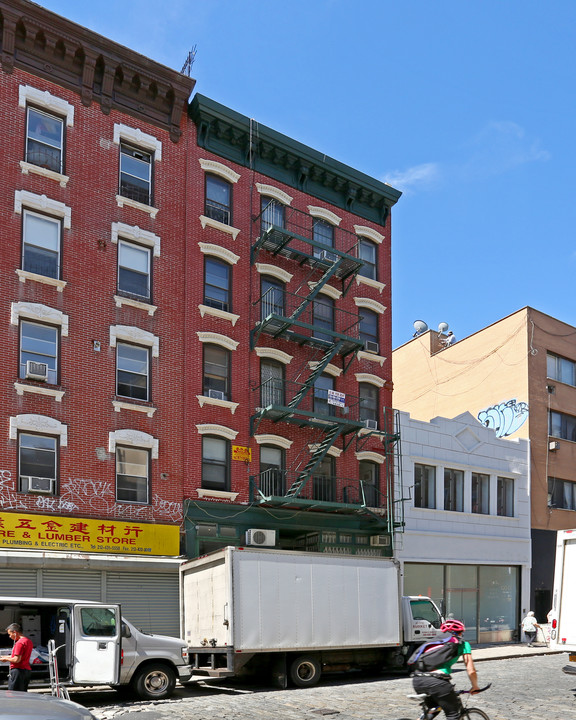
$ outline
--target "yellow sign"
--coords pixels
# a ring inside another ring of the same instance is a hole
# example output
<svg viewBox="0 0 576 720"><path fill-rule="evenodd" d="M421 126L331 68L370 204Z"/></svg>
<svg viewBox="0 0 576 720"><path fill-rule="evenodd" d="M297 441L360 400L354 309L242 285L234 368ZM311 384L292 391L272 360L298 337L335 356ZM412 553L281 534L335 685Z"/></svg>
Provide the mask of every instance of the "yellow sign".
<svg viewBox="0 0 576 720"><path fill-rule="evenodd" d="M48 551L54 550L71 552L114 553L151 556L158 555L179 555L179 526L150 524L137 522L122 522L115 520L92 519L39 515L15 512L2 512L0 516L0 547L18 549L28 549Z"/></svg>
<svg viewBox="0 0 576 720"><path fill-rule="evenodd" d="M240 461L249 462L251 461L251 449L247 447L239 446L232 446L232 459Z"/></svg>

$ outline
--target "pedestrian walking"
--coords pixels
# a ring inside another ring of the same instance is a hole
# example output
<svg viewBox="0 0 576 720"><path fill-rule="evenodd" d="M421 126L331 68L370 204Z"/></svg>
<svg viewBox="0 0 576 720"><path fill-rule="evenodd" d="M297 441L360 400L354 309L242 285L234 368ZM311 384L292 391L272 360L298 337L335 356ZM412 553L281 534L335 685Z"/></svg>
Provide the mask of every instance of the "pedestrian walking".
<svg viewBox="0 0 576 720"><path fill-rule="evenodd" d="M7 656L0 656L0 661L10 662L10 666L8 684L8 689L13 690L26 692L30 681L31 671L30 662L29 662L33 647L32 641L22 634L22 627L17 623L13 623L6 628L7 633L14 642L11 655Z"/></svg>
<svg viewBox="0 0 576 720"><path fill-rule="evenodd" d="M537 622L533 611L529 611L525 617L522 621L522 629L528 640L527 645L529 647L533 647L533 643L537 633L537 631L541 626Z"/></svg>

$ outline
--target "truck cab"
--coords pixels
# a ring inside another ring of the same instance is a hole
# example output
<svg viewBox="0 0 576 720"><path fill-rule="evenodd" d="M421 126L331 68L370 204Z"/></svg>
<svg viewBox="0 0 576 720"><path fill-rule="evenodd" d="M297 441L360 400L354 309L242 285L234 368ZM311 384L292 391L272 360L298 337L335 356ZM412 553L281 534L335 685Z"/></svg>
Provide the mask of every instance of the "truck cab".
<svg viewBox="0 0 576 720"><path fill-rule="evenodd" d="M418 644L432 640L438 636L442 635L440 627L443 622L443 618L437 606L430 598L421 596L403 596L402 601L403 635L405 644Z"/></svg>

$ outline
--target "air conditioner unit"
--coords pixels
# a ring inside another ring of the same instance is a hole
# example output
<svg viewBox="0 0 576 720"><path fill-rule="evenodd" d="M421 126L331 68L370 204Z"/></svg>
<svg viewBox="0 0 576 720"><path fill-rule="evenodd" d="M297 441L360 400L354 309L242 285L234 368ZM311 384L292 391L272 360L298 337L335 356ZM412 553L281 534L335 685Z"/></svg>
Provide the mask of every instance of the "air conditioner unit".
<svg viewBox="0 0 576 720"><path fill-rule="evenodd" d="M336 254L332 252L326 251L321 251L320 254L320 259L325 260L331 262L335 262L337 258Z"/></svg>
<svg viewBox="0 0 576 720"><path fill-rule="evenodd" d="M21 476L22 486L24 491L24 485L27 484L27 491L31 493L48 494L54 494L54 490L55 482L54 478L48 478L33 476Z"/></svg>
<svg viewBox="0 0 576 720"><path fill-rule="evenodd" d="M378 424L376 420L372 419L366 419L364 420L365 426L366 428L372 430L377 430L378 428Z"/></svg>
<svg viewBox="0 0 576 720"><path fill-rule="evenodd" d="M549 450L551 451L555 451L559 449L560 443L557 441L550 441L549 444Z"/></svg>
<svg viewBox="0 0 576 720"><path fill-rule="evenodd" d="M365 351L372 353L376 353L376 355L379 351L379 345L377 342L373 341L365 341Z"/></svg>
<svg viewBox="0 0 576 720"><path fill-rule="evenodd" d="M276 530L260 529L248 529L246 532L245 541L246 545L257 546L275 546L276 542Z"/></svg>
<svg viewBox="0 0 576 720"><path fill-rule="evenodd" d="M390 546L390 535L376 535L370 537L370 545L380 547L386 547Z"/></svg>
<svg viewBox="0 0 576 720"><path fill-rule="evenodd" d="M26 378L30 379L46 381L47 379L48 366L47 363L43 363L28 360L26 363Z"/></svg>
<svg viewBox="0 0 576 720"><path fill-rule="evenodd" d="M211 399L225 400L225 393L222 391L215 390L211 389L209 389L208 393L208 397L213 398Z"/></svg>

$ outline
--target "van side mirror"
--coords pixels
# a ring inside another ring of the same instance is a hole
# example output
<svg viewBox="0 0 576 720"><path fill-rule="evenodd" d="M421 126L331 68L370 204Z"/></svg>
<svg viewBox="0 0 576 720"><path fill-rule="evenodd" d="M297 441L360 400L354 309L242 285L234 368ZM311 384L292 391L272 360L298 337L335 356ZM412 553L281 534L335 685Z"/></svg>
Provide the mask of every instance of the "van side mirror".
<svg viewBox="0 0 576 720"><path fill-rule="evenodd" d="M130 638L131 636L131 632L129 627L126 623L122 622L121 636L125 638Z"/></svg>

